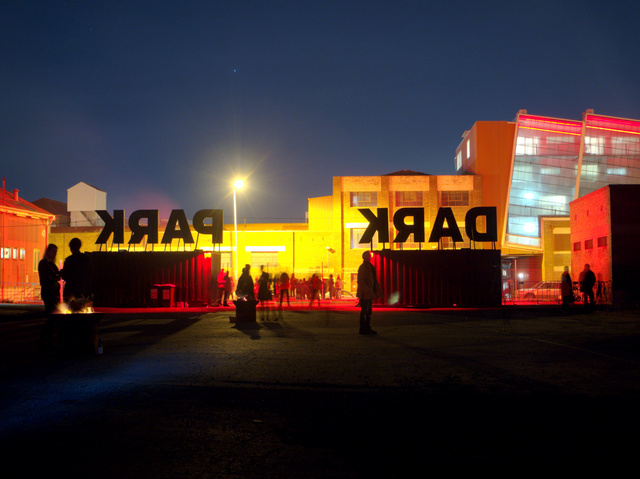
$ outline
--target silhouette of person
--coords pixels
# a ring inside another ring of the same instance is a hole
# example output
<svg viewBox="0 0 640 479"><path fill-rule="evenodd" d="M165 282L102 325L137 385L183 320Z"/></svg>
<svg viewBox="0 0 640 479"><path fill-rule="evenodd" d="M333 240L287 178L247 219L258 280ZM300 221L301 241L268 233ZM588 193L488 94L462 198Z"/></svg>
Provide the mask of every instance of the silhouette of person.
<svg viewBox="0 0 640 479"><path fill-rule="evenodd" d="M342 296L343 282L339 275L338 275L335 282L336 294L336 298L338 299L342 299Z"/></svg>
<svg viewBox="0 0 640 479"><path fill-rule="evenodd" d="M250 274L250 265L246 264L242 271L242 273L238 280L236 291L236 295L238 299L250 300L249 299L255 300L254 287L253 280Z"/></svg>
<svg viewBox="0 0 640 479"><path fill-rule="evenodd" d="M593 309L595 300L594 295L593 288L596 282L596 278L594 273L590 269L590 265L585 263L583 271L580 274L579 278L581 291L584 295L584 303L586 308L590 310Z"/></svg>
<svg viewBox="0 0 640 479"><path fill-rule="evenodd" d="M266 319L269 319L269 310L268 306L266 302L272 299L270 288L269 290L269 274L265 271L261 265L261 274L259 279L258 294L258 300L260 301L262 310L262 319L264 320L265 310L266 312Z"/></svg>
<svg viewBox="0 0 640 479"><path fill-rule="evenodd" d="M283 298L286 294L288 307L290 305L290 299L289 295L290 283L289 275L285 272L283 272L280 277L280 307L282 307Z"/></svg>
<svg viewBox="0 0 640 479"><path fill-rule="evenodd" d="M357 296L359 300L360 308L360 329L359 333L365 335L372 335L378 333L370 328L370 323L372 312L372 304L374 299L380 296L380 286L377 280L376 269L371 263L371 255L369 251L365 251L362 256L363 261L358 270L357 277L358 286L357 287Z"/></svg>
<svg viewBox="0 0 640 479"><path fill-rule="evenodd" d="M317 274L314 273L310 280L310 286L311 290L309 307L311 307L315 298L317 298L318 302L318 306L320 306L320 291L322 287L321 281Z"/></svg>
<svg viewBox="0 0 640 479"><path fill-rule="evenodd" d="M53 347L53 338L55 331L55 316L52 314L57 311L60 301L60 275L59 270L55 263L58 247L54 244L49 244L43 257L38 264L38 271L41 290L41 297L43 301L47 318L42 330L39 345L39 349L45 350Z"/></svg>
<svg viewBox="0 0 640 479"><path fill-rule="evenodd" d="M223 306L228 306L228 302L227 302L232 291L232 280L227 271L224 275L224 289Z"/></svg>
<svg viewBox="0 0 640 479"><path fill-rule="evenodd" d="M62 278L65 280L64 291L64 299L66 303L71 305L72 302L79 303L80 308L92 296L91 286L93 272L90 259L88 255L80 251L82 244L80 238L74 238L68 243L72 254L65 259L61 273Z"/></svg>
<svg viewBox="0 0 640 479"><path fill-rule="evenodd" d="M224 301L226 303L225 292L225 272L222 267L217 277L217 305L222 306Z"/></svg>
<svg viewBox="0 0 640 479"><path fill-rule="evenodd" d="M573 287L571 277L569 273L569 267L565 265L561 278L561 285L562 307L563 311L569 311L569 306L573 301Z"/></svg>

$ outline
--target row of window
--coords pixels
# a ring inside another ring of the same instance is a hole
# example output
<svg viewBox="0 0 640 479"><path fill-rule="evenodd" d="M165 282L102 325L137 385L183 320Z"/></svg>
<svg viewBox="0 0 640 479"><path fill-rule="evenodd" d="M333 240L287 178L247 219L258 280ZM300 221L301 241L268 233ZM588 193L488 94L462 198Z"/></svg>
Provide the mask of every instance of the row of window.
<svg viewBox="0 0 640 479"><path fill-rule="evenodd" d="M598 238L596 240L597 247L600 248L606 247L608 243L606 235ZM592 250L594 247L594 239L589 239L584 241L584 250ZM573 243L573 251L578 252L582 250L582 243L578 241Z"/></svg>
<svg viewBox="0 0 640 479"><path fill-rule="evenodd" d="M23 260L25 259L25 255L26 253L24 248L14 248L7 247L3 248L0 248L0 259L4 259Z"/></svg>
<svg viewBox="0 0 640 479"><path fill-rule="evenodd" d="M562 155L577 153L580 136L539 137L532 137L518 136L516 144L516 155L544 155L553 156L553 154ZM610 155L636 155L640 154L640 140L637 136L633 137L592 137L586 136L584 139L584 154L599 155L604 155L606 150Z"/></svg>
<svg viewBox="0 0 640 479"><path fill-rule="evenodd" d="M470 206L470 191L441 191L439 194L439 204L442 206ZM395 205L398 207L423 206L423 192L419 191L397 191L395 194ZM374 207L378 206L378 192L350 192L350 207Z"/></svg>

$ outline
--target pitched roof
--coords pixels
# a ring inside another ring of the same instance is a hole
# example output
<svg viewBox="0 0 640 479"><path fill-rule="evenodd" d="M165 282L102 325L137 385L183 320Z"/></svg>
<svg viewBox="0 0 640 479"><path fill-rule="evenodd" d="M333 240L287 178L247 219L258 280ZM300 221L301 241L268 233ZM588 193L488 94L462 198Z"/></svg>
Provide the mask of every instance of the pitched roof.
<svg viewBox="0 0 640 479"><path fill-rule="evenodd" d="M20 210L26 213L30 213L37 216L47 216L52 217L53 215L49 212L19 197L18 190L8 191L5 189L0 189L0 210L9 211L13 211Z"/></svg>
<svg viewBox="0 0 640 479"><path fill-rule="evenodd" d="M383 175L381 176L430 176L429 174L403 169L405 170L401 170Z"/></svg>
<svg viewBox="0 0 640 479"><path fill-rule="evenodd" d="M32 202L32 203L48 212L49 212L58 216L68 215L70 214L67 209L67 204L59 201L47 198L41 198Z"/></svg>

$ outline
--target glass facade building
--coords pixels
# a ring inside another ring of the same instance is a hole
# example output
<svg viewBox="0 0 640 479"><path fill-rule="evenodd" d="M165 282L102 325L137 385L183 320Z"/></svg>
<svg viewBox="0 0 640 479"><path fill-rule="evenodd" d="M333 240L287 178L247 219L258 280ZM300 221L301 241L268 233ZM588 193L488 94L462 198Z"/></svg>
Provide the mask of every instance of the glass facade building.
<svg viewBox="0 0 640 479"><path fill-rule="evenodd" d="M541 248L541 217L569 216L569 202L609 184L640 184L640 121L601 116L587 110L581 121L558 119L519 113L516 119L516 130L507 211L506 229L504 240L505 245L535 249Z"/></svg>

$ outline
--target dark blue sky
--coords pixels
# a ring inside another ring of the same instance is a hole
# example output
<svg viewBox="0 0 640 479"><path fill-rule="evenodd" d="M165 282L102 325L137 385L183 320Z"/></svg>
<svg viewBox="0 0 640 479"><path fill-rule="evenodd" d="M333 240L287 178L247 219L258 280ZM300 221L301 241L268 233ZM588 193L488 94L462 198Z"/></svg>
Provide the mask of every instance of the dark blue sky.
<svg viewBox="0 0 640 479"><path fill-rule="evenodd" d="M516 2L338 1L177 1L173 2L7 1L0 4L0 161L8 189L18 188L28 201L46 197L66 202L66 190L81 180L107 192L108 210L155 208L167 213L170 208L184 208L189 215L201 208L224 208L226 222L232 222L231 180L237 175L248 175L248 188L238 195L239 222L302 221L308 198L332 194L332 176L378 175L404 169L433 174L454 174L453 155L463 132L479 120L512 120L522 107L533 114L579 119L587 107L606 115L640 119L640 9L632 2L554 1Z"/></svg>

